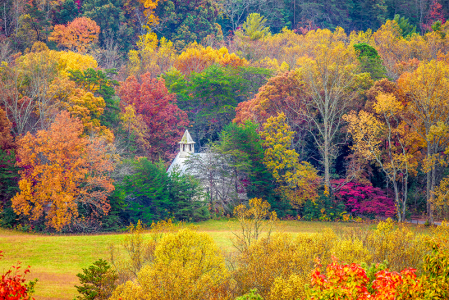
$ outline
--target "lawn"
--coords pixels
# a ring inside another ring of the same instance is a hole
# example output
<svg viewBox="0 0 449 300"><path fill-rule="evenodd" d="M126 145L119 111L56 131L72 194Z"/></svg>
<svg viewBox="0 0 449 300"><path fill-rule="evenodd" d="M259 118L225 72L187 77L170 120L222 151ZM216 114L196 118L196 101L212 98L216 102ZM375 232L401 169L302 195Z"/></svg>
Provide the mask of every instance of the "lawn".
<svg viewBox="0 0 449 300"><path fill-rule="evenodd" d="M26 278L31 279L38 278L35 297L37 300L52 299L74 299L76 292L74 285L78 284L77 274L100 258L108 259L110 244L120 245L125 235L121 234L81 235L74 236L66 235L40 235L0 229L0 248L3 252L4 258L0 260L0 272L3 272L20 260L23 266L31 265L31 273ZM290 221L281 221L279 230L295 235L299 233L312 233L317 232L324 228L331 228L337 232L349 227L360 227L371 229L376 226L372 224ZM199 231L206 232L211 235L217 244L225 251L232 251L233 247L231 242L232 230L238 230L238 223L234 221L218 220L212 220L195 224ZM419 230L426 230L419 226Z"/></svg>

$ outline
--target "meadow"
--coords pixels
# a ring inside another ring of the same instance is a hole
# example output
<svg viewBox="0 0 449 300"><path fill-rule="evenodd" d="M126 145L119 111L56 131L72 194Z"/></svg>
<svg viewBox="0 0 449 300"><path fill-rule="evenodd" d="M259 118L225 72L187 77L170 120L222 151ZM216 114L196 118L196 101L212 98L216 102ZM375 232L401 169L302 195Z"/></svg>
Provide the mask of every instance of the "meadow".
<svg viewBox="0 0 449 300"><path fill-rule="evenodd" d="M79 283L76 275L99 258L108 259L111 244L119 246L122 242L126 234L73 235L43 235L0 229L0 248L5 256L0 261L0 271L3 272L20 261L23 267L31 265L31 272L26 279L38 278L34 297L38 300L74 299L76 295L75 285ZM344 223L322 222L292 221L281 221L277 230L295 235L299 233L316 233L325 228L332 228L337 234L350 227L371 230L375 228L375 224L363 223ZM234 250L231 239L233 235L232 232L239 230L237 221L219 220L210 220L194 224L200 232L207 232L223 251L229 252ZM411 229L421 232L428 232L427 228L409 224Z"/></svg>

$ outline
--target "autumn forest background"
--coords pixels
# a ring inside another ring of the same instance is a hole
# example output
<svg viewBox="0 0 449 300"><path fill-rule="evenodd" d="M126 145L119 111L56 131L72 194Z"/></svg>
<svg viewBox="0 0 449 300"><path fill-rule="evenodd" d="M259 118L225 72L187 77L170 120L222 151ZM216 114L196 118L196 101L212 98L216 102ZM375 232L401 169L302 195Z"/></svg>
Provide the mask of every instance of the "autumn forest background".
<svg viewBox="0 0 449 300"><path fill-rule="evenodd" d="M0 227L0 235L8 240L45 241L43 234L89 234L103 232L127 232L127 236L114 235L97 237L119 245L106 250L105 243L78 236L79 247L102 258L78 275L80 299L236 299L332 299L336 294L351 299L447 299L449 287L449 233L447 223L431 229L410 227L406 220L419 219L427 225L449 218L449 22L449 2L445 0L316 0L0 0ZM179 142L187 128L195 142L195 151L204 155L192 155L186 162L187 171L166 172L179 150ZM87 264L74 253L71 267L48 267L34 257L43 278L53 271L71 275ZM10 272L1 278L0 297L12 281L23 297L35 288ZM281 219L294 236L272 234ZM223 230L222 218L231 221L232 244ZM375 219L383 220L374 227L357 224ZM48 295L55 291L47 285L39 295ZM66 243L64 236L53 238L53 244ZM60 291L61 296L73 291L73 284ZM214 238L191 225L195 221ZM16 252L8 241L0 246Z"/></svg>

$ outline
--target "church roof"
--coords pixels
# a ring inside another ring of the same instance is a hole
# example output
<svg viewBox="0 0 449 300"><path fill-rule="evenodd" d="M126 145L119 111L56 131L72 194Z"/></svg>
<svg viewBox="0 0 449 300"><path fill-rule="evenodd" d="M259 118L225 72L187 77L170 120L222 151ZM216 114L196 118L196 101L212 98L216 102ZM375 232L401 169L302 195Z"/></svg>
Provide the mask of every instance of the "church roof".
<svg viewBox="0 0 449 300"><path fill-rule="evenodd" d="M186 130L180 142L178 143L183 144L193 144L195 143L192 138L187 129Z"/></svg>

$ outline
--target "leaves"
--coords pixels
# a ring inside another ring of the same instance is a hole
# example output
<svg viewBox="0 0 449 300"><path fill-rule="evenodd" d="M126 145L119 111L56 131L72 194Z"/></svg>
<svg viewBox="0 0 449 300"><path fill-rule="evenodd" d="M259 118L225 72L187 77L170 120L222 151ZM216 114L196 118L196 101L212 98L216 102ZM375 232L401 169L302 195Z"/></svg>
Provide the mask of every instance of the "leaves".
<svg viewBox="0 0 449 300"><path fill-rule="evenodd" d="M19 172L20 176L19 186L20 191L12 200L12 207L17 214L22 214L31 221L36 221L45 217L47 227L60 231L79 215L78 209L79 205L84 205L90 209L88 217L96 217L107 214L110 208L107 197L114 189L108 174L112 169L111 157L107 154L105 144L95 138L91 141L87 138L82 138L83 126L80 120L71 118L68 112L61 112L48 130L41 130L34 136L29 133L19 140L18 157L19 157L18 166L24 168Z"/></svg>

